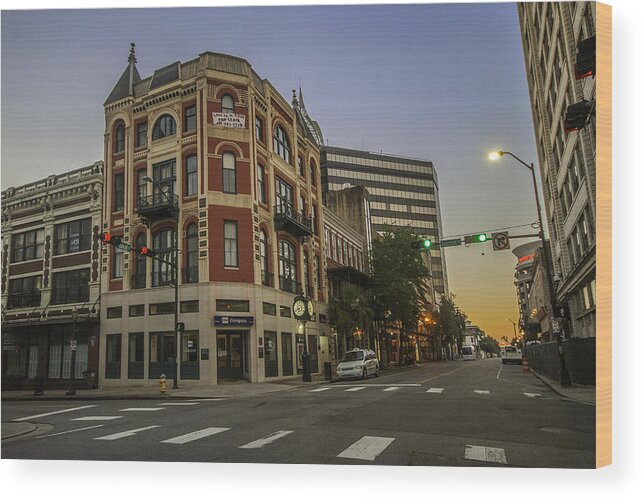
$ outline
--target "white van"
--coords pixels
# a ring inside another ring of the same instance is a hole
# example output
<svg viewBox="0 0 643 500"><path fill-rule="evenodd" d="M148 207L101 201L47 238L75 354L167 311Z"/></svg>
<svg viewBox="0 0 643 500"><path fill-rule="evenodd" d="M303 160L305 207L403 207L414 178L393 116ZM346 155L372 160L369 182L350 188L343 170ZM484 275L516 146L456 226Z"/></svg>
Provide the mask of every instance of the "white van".
<svg viewBox="0 0 643 500"><path fill-rule="evenodd" d="M521 349L514 346L502 346L501 349L501 358L503 364L513 363L520 364L522 363L522 353Z"/></svg>
<svg viewBox="0 0 643 500"><path fill-rule="evenodd" d="M371 350L361 349L354 349L354 350L346 352L344 356L337 367L337 376L339 379L350 378L358 378L360 377L364 379L369 375L379 376L379 363L375 352Z"/></svg>
<svg viewBox="0 0 643 500"><path fill-rule="evenodd" d="M463 360L476 360L476 353L475 346L463 346L461 349L461 353Z"/></svg>

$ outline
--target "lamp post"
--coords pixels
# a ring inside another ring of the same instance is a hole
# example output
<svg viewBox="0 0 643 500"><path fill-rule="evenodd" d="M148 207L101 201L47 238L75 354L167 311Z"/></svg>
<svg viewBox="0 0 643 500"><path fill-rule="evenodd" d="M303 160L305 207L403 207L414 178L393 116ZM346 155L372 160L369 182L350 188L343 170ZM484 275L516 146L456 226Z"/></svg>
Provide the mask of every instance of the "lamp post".
<svg viewBox="0 0 643 500"><path fill-rule="evenodd" d="M73 387L75 375L76 354L77 340L77 324L79 316L78 310L75 306L71 313L71 315L73 322L73 339L70 344L71 356L71 361L70 378L66 395L69 396L76 396L76 391L74 387Z"/></svg>
<svg viewBox="0 0 643 500"><path fill-rule="evenodd" d="M541 241L543 253L543 262L547 276L547 283L550 296L551 313L550 324L553 332L553 322L557 306L556 298L552 280L553 272L546 247L544 231L544 227L538 193L534 163L528 164L509 151L498 151L490 154L489 157L493 161L505 155L509 155L531 171L534 192L538 218L539 230L539 236ZM566 366L561 334L559 329L555 334L559 352L560 362L560 377L562 386L567 387L571 385L570 376Z"/></svg>
<svg viewBox="0 0 643 500"><path fill-rule="evenodd" d="M514 334L514 339L516 339L517 341L516 324L516 323L511 320L512 319L506 318L506 321L511 322L513 326Z"/></svg>
<svg viewBox="0 0 643 500"><path fill-rule="evenodd" d="M178 198L176 203L165 193L160 185L149 176L144 176L143 180L152 184L158 188L160 192L167 201L174 213L175 228L173 242L173 262L169 263L165 262L171 266L173 270L174 292L174 331L175 335L174 358L174 370L173 389L178 389L178 362L179 346L178 307L179 303L178 284L178 269L179 265L178 244L179 222L180 224Z"/></svg>

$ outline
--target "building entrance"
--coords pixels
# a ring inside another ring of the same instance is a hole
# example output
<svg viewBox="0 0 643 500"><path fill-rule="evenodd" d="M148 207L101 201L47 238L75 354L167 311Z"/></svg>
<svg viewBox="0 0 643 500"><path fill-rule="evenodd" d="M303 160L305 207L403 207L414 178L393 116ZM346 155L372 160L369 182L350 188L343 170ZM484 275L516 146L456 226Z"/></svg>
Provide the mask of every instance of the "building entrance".
<svg viewBox="0 0 643 500"><path fill-rule="evenodd" d="M217 375L218 379L240 379L244 378L244 344L246 340L245 332L239 331L231 331L227 332L217 332L216 336L217 352Z"/></svg>

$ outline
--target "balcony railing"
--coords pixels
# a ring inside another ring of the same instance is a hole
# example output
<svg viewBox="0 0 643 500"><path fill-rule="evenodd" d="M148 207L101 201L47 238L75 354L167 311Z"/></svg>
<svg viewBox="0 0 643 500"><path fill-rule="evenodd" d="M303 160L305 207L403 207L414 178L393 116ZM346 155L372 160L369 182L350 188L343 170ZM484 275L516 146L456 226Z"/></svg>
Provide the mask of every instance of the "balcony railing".
<svg viewBox="0 0 643 500"><path fill-rule="evenodd" d="M305 217L302 213L296 211L292 205L284 204L279 204L274 207L274 217L275 225L277 230L284 230L297 237L312 236L313 232L310 218Z"/></svg>
<svg viewBox="0 0 643 500"><path fill-rule="evenodd" d="M156 192L150 195L138 197L138 211L141 216L156 218L161 217L174 217L178 209L178 195L173 194L170 192Z"/></svg>

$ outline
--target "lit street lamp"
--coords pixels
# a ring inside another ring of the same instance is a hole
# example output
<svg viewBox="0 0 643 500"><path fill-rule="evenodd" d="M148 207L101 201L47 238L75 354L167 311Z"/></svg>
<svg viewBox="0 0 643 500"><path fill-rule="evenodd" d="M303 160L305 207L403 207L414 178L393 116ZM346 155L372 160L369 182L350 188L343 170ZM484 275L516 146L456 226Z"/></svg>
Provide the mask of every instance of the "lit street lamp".
<svg viewBox="0 0 643 500"><path fill-rule="evenodd" d="M552 279L553 273L546 245L544 231L544 226L541 213L541 208L539 200L534 163L528 164L510 152L506 151L498 151L489 154L489 160L496 160L505 155L509 155L531 171L539 225L539 236L541 241L543 252L543 261L547 277L547 282L550 296L551 310L551 316L550 325L553 332L553 323L555 312L557 308L555 292L553 286ZM566 387L571 385L570 376L566 366L561 333L559 331L555 333L560 357L560 371L561 385Z"/></svg>
<svg viewBox="0 0 643 500"><path fill-rule="evenodd" d="M174 294L174 330L175 334L174 359L174 372L173 389L178 389L178 373L179 335L178 312L179 299L178 292L178 268L179 264L178 245L179 223L179 213L178 198L176 203L169 197L158 183L148 176L144 176L143 180L152 184L158 188L160 192L167 201L174 212L175 218L175 226L173 246L173 262L169 263L164 261L173 268Z"/></svg>
<svg viewBox="0 0 643 500"><path fill-rule="evenodd" d="M514 334L514 339L516 339L517 341L516 324L516 323L511 320L512 319L506 318L506 321L511 322L513 326Z"/></svg>

